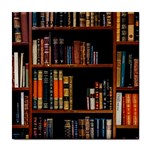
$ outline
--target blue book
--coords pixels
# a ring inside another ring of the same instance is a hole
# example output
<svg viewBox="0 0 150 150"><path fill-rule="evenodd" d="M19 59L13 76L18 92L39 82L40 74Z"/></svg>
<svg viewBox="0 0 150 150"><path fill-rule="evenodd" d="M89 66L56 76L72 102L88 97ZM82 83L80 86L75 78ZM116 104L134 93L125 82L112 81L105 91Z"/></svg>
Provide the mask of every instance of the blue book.
<svg viewBox="0 0 150 150"><path fill-rule="evenodd" d="M32 25L33 27L37 27L37 12L32 12Z"/></svg>
<svg viewBox="0 0 150 150"><path fill-rule="evenodd" d="M70 64L69 57L70 53L70 49L68 45L67 47L67 52L66 56L67 60L67 64Z"/></svg>
<svg viewBox="0 0 150 150"><path fill-rule="evenodd" d="M124 87L125 83L125 65L126 55L126 51L122 51L122 57L121 70L121 80L120 87Z"/></svg>
<svg viewBox="0 0 150 150"><path fill-rule="evenodd" d="M98 139L100 138L100 118L95 118L95 138Z"/></svg>
<svg viewBox="0 0 150 150"><path fill-rule="evenodd" d="M106 119L105 118L101 118L101 122L100 120L101 124L100 123L101 128L101 135L100 135L102 139L105 139L106 137Z"/></svg>
<svg viewBox="0 0 150 150"><path fill-rule="evenodd" d="M76 120L74 120L74 138L77 139L78 139L78 121Z"/></svg>

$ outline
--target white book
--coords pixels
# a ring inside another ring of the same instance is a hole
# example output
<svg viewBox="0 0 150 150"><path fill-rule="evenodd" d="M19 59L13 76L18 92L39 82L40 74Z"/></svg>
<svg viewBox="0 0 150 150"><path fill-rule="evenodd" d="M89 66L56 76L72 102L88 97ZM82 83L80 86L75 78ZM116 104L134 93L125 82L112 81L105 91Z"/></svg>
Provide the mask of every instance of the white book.
<svg viewBox="0 0 150 150"><path fill-rule="evenodd" d="M21 125L24 125L24 92L21 92Z"/></svg>
<svg viewBox="0 0 150 150"><path fill-rule="evenodd" d="M111 139L112 137L112 119L106 119L106 139Z"/></svg>
<svg viewBox="0 0 150 150"><path fill-rule="evenodd" d="M14 52L14 87L17 88L19 87L19 83L18 72L18 52Z"/></svg>
<svg viewBox="0 0 150 150"><path fill-rule="evenodd" d="M121 125L122 121L122 92L117 92L116 95L116 125Z"/></svg>
<svg viewBox="0 0 150 150"><path fill-rule="evenodd" d="M36 65L37 63L37 40L33 40L33 45L32 54L33 64Z"/></svg>
<svg viewBox="0 0 150 150"><path fill-rule="evenodd" d="M93 95L92 97L90 96L90 108L91 110L95 110L95 100L94 93L95 95L95 90L96 89L92 88L90 90L90 95Z"/></svg>
<svg viewBox="0 0 150 150"><path fill-rule="evenodd" d="M20 66L20 88L24 87L23 86L23 63L24 53L21 53L21 57Z"/></svg>

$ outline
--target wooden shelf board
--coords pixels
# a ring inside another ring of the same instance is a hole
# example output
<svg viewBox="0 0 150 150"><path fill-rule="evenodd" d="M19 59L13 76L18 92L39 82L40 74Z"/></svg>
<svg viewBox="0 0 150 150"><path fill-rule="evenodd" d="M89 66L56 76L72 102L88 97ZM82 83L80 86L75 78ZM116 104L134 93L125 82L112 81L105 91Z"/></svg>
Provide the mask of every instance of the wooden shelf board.
<svg viewBox="0 0 150 150"><path fill-rule="evenodd" d="M84 64L86 65L80 64L52 64L50 65L32 65L32 68L112 68L113 66L113 64Z"/></svg>
<svg viewBox="0 0 150 150"><path fill-rule="evenodd" d="M139 91L139 87L118 87L117 86L116 91Z"/></svg>
<svg viewBox="0 0 150 150"><path fill-rule="evenodd" d="M12 91L29 91L29 88L12 88Z"/></svg>
<svg viewBox="0 0 150 150"><path fill-rule="evenodd" d="M119 41L121 42L116 42L116 45L139 45L139 42L134 42L136 41L131 42L127 41L125 42Z"/></svg>
<svg viewBox="0 0 150 150"><path fill-rule="evenodd" d="M121 129L138 129L140 127L133 125L116 125L116 128Z"/></svg>
<svg viewBox="0 0 150 150"><path fill-rule="evenodd" d="M106 27L100 26L98 27L32 27L32 30L60 30L58 31L62 30L66 30L64 31L71 30L111 30L114 28L112 27Z"/></svg>
<svg viewBox="0 0 150 150"><path fill-rule="evenodd" d="M25 46L26 44L26 46L30 44L27 42L12 42L12 45L15 46Z"/></svg>
<svg viewBox="0 0 150 150"><path fill-rule="evenodd" d="M113 111L111 110L32 110L32 113L65 113L63 114L72 113L113 113Z"/></svg>
<svg viewBox="0 0 150 150"><path fill-rule="evenodd" d="M12 128L29 128L29 125L12 125Z"/></svg>

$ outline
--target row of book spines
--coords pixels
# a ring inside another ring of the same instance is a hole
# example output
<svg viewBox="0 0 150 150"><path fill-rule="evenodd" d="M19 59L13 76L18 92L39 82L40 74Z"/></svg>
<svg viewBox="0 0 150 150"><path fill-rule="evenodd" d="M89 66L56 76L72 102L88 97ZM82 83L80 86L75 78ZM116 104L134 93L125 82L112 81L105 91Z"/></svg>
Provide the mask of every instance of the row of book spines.
<svg viewBox="0 0 150 150"><path fill-rule="evenodd" d="M139 13L135 12L117 12L117 16L116 25L117 23L116 30L116 41L139 41Z"/></svg>
<svg viewBox="0 0 150 150"><path fill-rule="evenodd" d="M69 45L65 45L64 38L60 38L54 37L52 40L51 35L51 33L49 33L49 37L45 37L41 39L39 39L33 40L33 64L52 64L50 63L59 64L98 64L99 62L99 52L95 50L94 51L94 47L91 43L83 41L73 41L73 44ZM53 44L52 42L53 40Z"/></svg>
<svg viewBox="0 0 150 150"><path fill-rule="evenodd" d="M139 59L137 58L133 58L133 54L129 53L130 54L126 54L126 51L117 51L117 87L131 86L138 87L139 85Z"/></svg>
<svg viewBox="0 0 150 150"><path fill-rule="evenodd" d="M28 16L27 12L14 12L12 13L13 21L12 19L13 23L13 29L14 41L17 42L28 42Z"/></svg>
<svg viewBox="0 0 150 150"><path fill-rule="evenodd" d="M12 139L29 139L29 134L25 133L25 131L21 132L13 132L12 135Z"/></svg>
<svg viewBox="0 0 150 150"><path fill-rule="evenodd" d="M73 76L64 76L63 74L63 70L56 70L58 69L50 70L38 70L34 69L33 72L33 109L57 109L72 110L73 108Z"/></svg>
<svg viewBox="0 0 150 150"><path fill-rule="evenodd" d="M139 94L135 93L133 94L129 93L125 93L125 94L124 96L121 92L117 92L119 93L116 93L116 104L117 104L116 108L117 108L116 110L118 114L117 115L116 124L119 125L134 125L138 126L139 122Z"/></svg>
<svg viewBox="0 0 150 150"><path fill-rule="evenodd" d="M29 63L25 63L24 65L24 53L19 54L18 52L14 52L14 54L12 56L12 87L16 88L20 88L24 87L28 88L29 86Z"/></svg>
<svg viewBox="0 0 150 150"><path fill-rule="evenodd" d="M105 109L112 110L112 87L110 86L109 79L105 80L104 78L103 82L95 82L95 88L87 88L87 109L90 110L100 109L103 110L101 109L107 110Z"/></svg>
<svg viewBox="0 0 150 150"><path fill-rule="evenodd" d="M85 116L85 118L83 119L73 120L65 119L64 122L65 122L64 127L64 134L65 138L72 139L97 139L102 138L111 139L112 137L112 119L100 118L90 118L89 116Z"/></svg>
<svg viewBox="0 0 150 150"><path fill-rule="evenodd" d="M70 27L70 26L74 27L78 26L80 27L84 27L107 26L112 26L112 13L110 12L32 12L32 26L35 27L39 26L40 27L56 27L54 26L63 27Z"/></svg>
<svg viewBox="0 0 150 150"><path fill-rule="evenodd" d="M52 139L53 137L53 118L47 118L37 117L33 117L33 139L41 138L48 139Z"/></svg>
<svg viewBox="0 0 150 150"><path fill-rule="evenodd" d="M18 95L17 99L18 100L14 102L16 102L15 106L16 104L16 108L15 112L16 112L15 116L15 120L16 124L24 125L28 125L29 123L29 96L24 94L24 92L22 92Z"/></svg>

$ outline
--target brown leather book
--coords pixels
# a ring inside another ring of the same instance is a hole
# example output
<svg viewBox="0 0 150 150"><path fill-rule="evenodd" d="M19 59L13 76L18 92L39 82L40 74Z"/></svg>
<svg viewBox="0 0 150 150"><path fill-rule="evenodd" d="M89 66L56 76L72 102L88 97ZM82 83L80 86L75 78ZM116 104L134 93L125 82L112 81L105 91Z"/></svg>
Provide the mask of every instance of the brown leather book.
<svg viewBox="0 0 150 150"><path fill-rule="evenodd" d="M80 56L79 58L80 50L80 41L75 41L73 42L74 46L73 44L74 50L74 62L75 64L79 64L80 62Z"/></svg>
<svg viewBox="0 0 150 150"><path fill-rule="evenodd" d="M28 42L28 20L27 22L28 19L27 12L21 12L21 24L22 38L23 43L24 42Z"/></svg>

